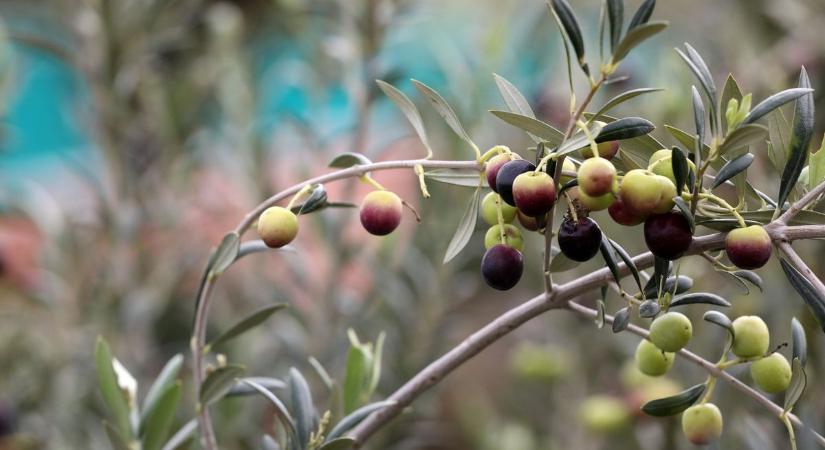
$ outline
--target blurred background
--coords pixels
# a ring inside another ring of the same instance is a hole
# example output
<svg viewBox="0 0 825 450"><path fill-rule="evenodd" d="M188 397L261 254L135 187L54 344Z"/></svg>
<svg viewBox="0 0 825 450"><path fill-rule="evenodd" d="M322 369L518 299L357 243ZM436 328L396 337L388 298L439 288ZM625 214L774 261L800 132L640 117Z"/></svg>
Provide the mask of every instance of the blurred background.
<svg viewBox="0 0 825 450"><path fill-rule="evenodd" d="M541 0L233 0L6 0L0 3L0 436L0 449L110 449L100 422L107 415L97 390L91 355L96 335L107 337L120 361L136 376L142 394L171 355L188 352L195 290L209 251L260 200L308 176L321 174L334 154L361 151L374 160L418 158L425 152L401 114L376 88L375 78L396 84L420 105L437 159L469 159L472 153L411 88L410 77L435 87L453 105L472 137L483 149L502 143L521 153L530 144L525 134L498 121L486 110L503 108L491 73L501 74L523 90L542 119L563 127L569 100L561 40ZM295 251L270 252L243 259L224 276L216 291L210 332L222 330L250 311L277 300L292 307L224 349L230 361L246 365L249 373L282 378L293 365L306 374L322 412L331 398L306 358L313 356L337 379L344 374L350 327L366 342L386 331L382 376L374 398L380 399L487 321L540 291L540 238L527 236L527 274L517 288L504 294L487 289L478 275L484 228L457 258L444 266L441 260L471 189L430 182L431 198L422 202L412 171L376 173L376 179L417 207L424 220L419 224L408 214L398 233L377 239L362 230L352 209L331 209L303 217ZM595 328L594 323L559 313L538 317L459 369L370 442L373 449L688 449L677 419L648 419L637 414L639 403L704 381L705 373L681 360L665 379L646 379L629 366L638 338ZM674 145L662 126L692 127L689 90L694 81L672 48L688 40L706 58L720 87L729 71L756 100L795 84L801 64L806 66L817 91L818 127L812 145L819 145L825 125L825 43L821 34L825 5L821 0L669 0L658 5L653 18L672 21L669 29L635 51L619 70L630 79L610 86L595 103L637 86L668 88L622 105L616 115L642 115L657 124L656 138ZM767 288L745 295L742 286L712 271L697 257L682 262L681 273L697 279L697 289L721 294L734 302L730 317L758 312L772 328L772 346L789 341L791 316L799 317L809 331L809 380L825 370L822 334L773 261L760 272ZM722 383L716 394L727 423L719 448L787 448L785 432L780 422ZM260 400L233 399L222 402L213 414L223 449L256 449L272 422ZM720 330L700 320L705 307L687 307L697 329L690 348L715 360L725 337ZM798 411L813 428L825 430L825 386L812 381ZM774 195L779 176L762 150L750 173L758 188ZM599 7L596 0L576 0L572 4L594 49ZM326 186L331 200L358 203L368 187L347 182ZM641 230L605 227L631 252L642 251ZM825 273L821 241L799 246L817 273ZM193 417L193 399L187 398L177 418L177 427ZM567 281L599 266L593 261L556 278ZM607 310L618 310L623 303L611 293ZM192 391L190 372L184 372L184 393ZM815 448L803 432L799 448ZM641 2L628 0L627 18Z"/></svg>

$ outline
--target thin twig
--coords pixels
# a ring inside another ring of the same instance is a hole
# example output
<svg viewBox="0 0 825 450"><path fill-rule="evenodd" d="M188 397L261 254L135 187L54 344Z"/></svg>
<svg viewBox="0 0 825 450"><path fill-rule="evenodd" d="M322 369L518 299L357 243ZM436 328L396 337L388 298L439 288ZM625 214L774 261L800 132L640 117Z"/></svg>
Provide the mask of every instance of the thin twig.
<svg viewBox="0 0 825 450"><path fill-rule="evenodd" d="M825 193L825 182L821 182L796 202L790 206L788 210L775 221L781 224L786 224L797 214L809 204L815 200L820 194Z"/></svg>

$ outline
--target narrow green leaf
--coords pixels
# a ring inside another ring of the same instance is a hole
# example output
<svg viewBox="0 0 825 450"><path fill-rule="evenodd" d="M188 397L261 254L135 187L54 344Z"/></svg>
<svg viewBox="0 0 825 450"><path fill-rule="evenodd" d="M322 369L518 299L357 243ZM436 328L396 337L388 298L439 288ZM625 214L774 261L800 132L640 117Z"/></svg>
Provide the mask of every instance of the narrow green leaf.
<svg viewBox="0 0 825 450"><path fill-rule="evenodd" d="M249 385L242 382L245 380L251 381L271 391L278 389L286 389L287 385L280 379L268 377L246 377L238 380L239 382L237 383L227 392L226 397L237 396L246 396L257 393L257 390Z"/></svg>
<svg viewBox="0 0 825 450"><path fill-rule="evenodd" d="M606 264L610 271L616 283L621 287L621 278L618 266L619 258L614 248L610 243L609 240L603 232L602 236L602 240L600 244L600 251Z"/></svg>
<svg viewBox="0 0 825 450"><path fill-rule="evenodd" d="M146 421L146 416L148 411L152 411L163 393L176 381L184 360L183 355L177 354L168 361L148 391L143 403L140 429L144 428Z"/></svg>
<svg viewBox="0 0 825 450"><path fill-rule="evenodd" d="M314 357L310 356L308 359L308 361L324 384L326 388L330 391L336 390L336 384L335 380L331 377L329 373L324 367L321 362Z"/></svg>
<svg viewBox="0 0 825 450"><path fill-rule="evenodd" d="M662 143L657 140L650 134L635 137L630 139L626 139L621 142L620 156L624 157L629 155L634 161L638 161L638 165L642 166L646 168L650 157L653 153L666 147ZM618 118L602 114L599 120L607 123L611 123L619 119ZM589 119L594 116L589 113L584 113L585 117Z"/></svg>
<svg viewBox="0 0 825 450"><path fill-rule="evenodd" d="M676 186L677 194L681 194L688 180L690 170L687 159L687 155L677 146L672 147L671 167L673 172Z"/></svg>
<svg viewBox="0 0 825 450"><path fill-rule="evenodd" d="M614 319L612 325L612 330L615 334L625 330L629 324L630 316L630 307L624 307L615 313Z"/></svg>
<svg viewBox="0 0 825 450"><path fill-rule="evenodd" d="M350 340L350 346L347 357L345 374L343 388L343 399L344 413L349 413L355 410L363 400L363 394L366 388L367 381L371 367L372 354L368 346L360 343L354 333L351 330L349 334Z"/></svg>
<svg viewBox="0 0 825 450"><path fill-rule="evenodd" d="M275 304L264 307L252 313L235 324L219 336L208 345L209 348L213 348L230 340L265 322L270 316L276 312L286 308L288 304Z"/></svg>
<svg viewBox="0 0 825 450"><path fill-rule="evenodd" d="M681 197L678 196L673 198L673 200L677 209L683 216L687 220L691 230L691 232L695 232L696 220L691 212L690 207L685 200Z"/></svg>
<svg viewBox="0 0 825 450"><path fill-rule="evenodd" d="M692 293L676 296L670 304L670 307L675 307L694 304L706 304L723 307L730 307L731 305L727 300L715 294L703 292L701 293Z"/></svg>
<svg viewBox="0 0 825 450"><path fill-rule="evenodd" d="M781 265L786 276L793 287L802 298L811 310L818 322L821 328L825 331L825 293L820 292L812 285L808 279L784 259L780 259Z"/></svg>
<svg viewBox="0 0 825 450"><path fill-rule="evenodd" d="M594 120L598 120L601 115L624 102L641 95L648 93L664 91L664 88L640 88L624 92L608 100L596 113L591 116Z"/></svg>
<svg viewBox="0 0 825 450"><path fill-rule="evenodd" d="M801 362L798 358L794 358L792 364L792 375L789 387L785 395L785 399L783 409L786 412L791 411L801 397L806 387L807 381L807 377Z"/></svg>
<svg viewBox="0 0 825 450"><path fill-rule="evenodd" d="M152 410L146 413L145 427L143 431L142 444L142 450L160 450L168 435L176 414L181 395L181 381L177 381L167 387L154 404Z"/></svg>
<svg viewBox="0 0 825 450"><path fill-rule="evenodd" d="M401 91L390 84L380 80L375 80L381 90L390 98L406 117L408 121L412 126L419 138L427 150L429 155L432 155L432 150L429 144L421 115L413 102Z"/></svg>
<svg viewBox="0 0 825 450"><path fill-rule="evenodd" d="M808 149L813 133L815 115L813 94L809 93L798 98L796 102L792 133L787 162L782 173L777 202L781 209L790 195L806 163L808 155ZM810 82L806 70L802 67L799 79L799 89L810 88Z"/></svg>
<svg viewBox="0 0 825 450"><path fill-rule="evenodd" d="M113 357L108 344L100 335L97 339L95 351L95 361L99 387L104 400L105 401L114 420L114 428L119 436L128 441L133 435L130 423L130 410L126 394L120 387L113 366Z"/></svg>
<svg viewBox="0 0 825 450"><path fill-rule="evenodd" d="M768 138L768 128L762 125L756 124L750 124L738 127L728 134L719 148L719 154L723 154L740 148L763 142Z"/></svg>
<svg viewBox="0 0 825 450"><path fill-rule="evenodd" d="M662 31L670 24L666 21L653 21L631 28L627 33L615 49L612 58L612 62L616 64L623 60L631 50L649 38Z"/></svg>
<svg viewBox="0 0 825 450"><path fill-rule="evenodd" d="M756 287L763 293L763 281L761 277L756 273L752 271L748 270L739 270L732 273L736 277L747 281L751 284Z"/></svg>
<svg viewBox="0 0 825 450"><path fill-rule="evenodd" d="M754 155L750 153L746 153L727 162L718 172L711 187L713 189L714 189L741 172L745 170L750 166L754 159Z"/></svg>
<svg viewBox="0 0 825 450"><path fill-rule="evenodd" d="M290 375L288 383L290 392L291 403L295 416L295 425L298 441L301 446L305 446L309 442L310 434L317 429L317 416L309 387L305 379L297 369L291 367Z"/></svg>
<svg viewBox="0 0 825 450"><path fill-rule="evenodd" d="M108 438L114 450L132 450L131 448L120 434L118 430L113 427L112 425L105 421L103 423Z"/></svg>
<svg viewBox="0 0 825 450"><path fill-rule="evenodd" d="M324 208L327 204L327 194L325 189L322 184L317 184L312 187L312 191L307 199L299 205L296 205L290 210L297 215L308 214Z"/></svg>
<svg viewBox="0 0 825 450"><path fill-rule="evenodd" d="M223 397L232 387L236 383L236 379L242 375L245 370L244 366L234 365L228 365L217 368L208 375L200 387L199 392L199 402L204 408Z"/></svg>
<svg viewBox="0 0 825 450"><path fill-rule="evenodd" d="M535 114L524 95L510 82L503 77L494 73L493 76L498 89L509 110L513 113L531 118L535 118ZM537 144L543 140L539 137L531 133L528 133Z"/></svg>
<svg viewBox="0 0 825 450"><path fill-rule="evenodd" d="M547 142L551 145L556 146L560 144L563 138L563 133L559 130L544 122L528 116L511 112L496 110L489 111L497 117L507 123L515 127L523 130Z"/></svg>
<svg viewBox="0 0 825 450"><path fill-rule="evenodd" d="M589 69L584 61L585 51L581 30L575 15L572 9L566 0L552 0L552 9L555 13L560 21L569 40L577 56L579 64L585 73L589 75Z"/></svg>
<svg viewBox="0 0 825 450"><path fill-rule="evenodd" d="M696 50L686 42L685 45L686 52L682 52L680 49L676 49L677 54L682 58L701 85L710 102L709 116L712 133L715 129L716 119L718 113L716 109L717 99L716 87L711 74L705 62Z"/></svg>
<svg viewBox="0 0 825 450"><path fill-rule="evenodd" d="M252 387L267 399L275 408L275 412L279 419L287 430L293 440L297 439L298 435L294 420L282 401L269 390L249 379L244 379L240 381Z"/></svg>
<svg viewBox="0 0 825 450"><path fill-rule="evenodd" d="M382 366L383 350L383 346L386 336L386 332L381 332L376 340L373 352L372 363L367 391L367 397L371 396L374 392L380 380Z"/></svg>
<svg viewBox="0 0 825 450"><path fill-rule="evenodd" d="M590 138L582 132L565 141L556 151L557 155L566 155L590 145ZM602 129L602 125L598 123L592 123L588 131L591 137L598 136Z"/></svg>
<svg viewBox="0 0 825 450"><path fill-rule="evenodd" d="M822 143L818 151L810 155L809 160L808 188L812 189L824 181L825 181L825 136L824 134Z"/></svg>
<svg viewBox="0 0 825 450"><path fill-rule="evenodd" d="M611 53L617 47L621 38L622 34L624 18L624 9L623 0L607 0L607 6L608 20L610 32Z"/></svg>
<svg viewBox="0 0 825 450"><path fill-rule="evenodd" d="M233 231L224 236L222 241L216 250L214 261L209 272L209 277L212 278L219 276L234 262L238 254L240 246L240 237L238 233Z"/></svg>
<svg viewBox="0 0 825 450"><path fill-rule="evenodd" d="M465 208L464 213L454 234L448 246L443 262L446 263L453 259L466 245L469 241L475 228L476 222L478 215L479 199L481 190L478 186L473 195Z"/></svg>
<svg viewBox="0 0 825 450"><path fill-rule="evenodd" d="M769 130L769 140L768 155L770 160L776 169L780 171L784 169L787 158L790 145L790 139L791 127L785 116L781 108L777 108L772 112L767 115Z"/></svg>
<svg viewBox="0 0 825 450"><path fill-rule="evenodd" d="M629 269L633 277L636 282L640 292L644 291L641 281L639 271L632 258L628 252L620 245L616 241L609 239L610 244L611 244L615 251Z"/></svg>
<svg viewBox="0 0 825 450"><path fill-rule="evenodd" d="M761 102L755 107L750 112L739 126L743 126L755 122L767 114L779 107L802 96L813 92L813 89L807 88L793 88L782 91L771 96Z"/></svg>
<svg viewBox="0 0 825 450"><path fill-rule="evenodd" d="M706 111L700 95L695 86L691 86L695 128L697 132L696 144L693 148L694 156L694 163L696 167L700 167L702 152L701 146L700 144L705 142L705 117ZM681 192L681 189L676 191Z"/></svg>
<svg viewBox="0 0 825 450"><path fill-rule="evenodd" d="M738 84L731 73L729 74L724 85L720 99L719 109L725 133L727 133L729 128L727 121L726 115L724 114L731 99L735 99L740 102L743 96Z"/></svg>
<svg viewBox="0 0 825 450"><path fill-rule="evenodd" d="M732 342L735 336L735 331L733 327L732 321L724 314L718 311L711 310L706 312L703 316L703 320L715 324L727 330L730 336L730 341Z"/></svg>
<svg viewBox="0 0 825 450"><path fill-rule="evenodd" d="M606 124L602 128L595 140L598 143L616 140L625 140L648 134L654 130L655 126L648 120L638 117L629 117L616 120Z"/></svg>
<svg viewBox="0 0 825 450"><path fill-rule="evenodd" d="M328 167L337 168L346 168L358 165L370 164L372 161L361 153L346 152L338 155L328 164Z"/></svg>
<svg viewBox="0 0 825 450"><path fill-rule="evenodd" d="M645 0L640 6L635 13L628 27L628 32L632 31L635 28L648 22L652 14L655 7L656 1L654 0Z"/></svg>
<svg viewBox="0 0 825 450"><path fill-rule="evenodd" d="M807 340L805 331L802 325L796 317L793 317L791 321L793 349L793 359L798 359L800 362L802 367L804 368L807 360Z"/></svg>
<svg viewBox="0 0 825 450"><path fill-rule="evenodd" d="M343 418L334 426L327 436L327 441L332 441L358 425L361 422L373 413L393 405L397 402L388 400L386 401L372 403L359 408Z"/></svg>
<svg viewBox="0 0 825 450"><path fill-rule="evenodd" d="M192 419L183 426L166 442L162 448L162 450L177 450L192 439L198 427L197 421L196 419Z"/></svg>
<svg viewBox="0 0 825 450"><path fill-rule="evenodd" d="M464 129L452 107L448 104L444 98L433 89L420 81L413 79L412 81L416 88L431 104L434 108L442 117L454 132L474 149L477 149L476 145Z"/></svg>
<svg viewBox="0 0 825 450"><path fill-rule="evenodd" d="M347 437L340 437L333 440L328 441L321 446L318 450L350 450L355 444L355 440L351 438Z"/></svg>
<svg viewBox="0 0 825 450"><path fill-rule="evenodd" d="M672 416L681 413L696 402L704 392L706 387L705 384L698 384L674 396L664 398L651 401L642 406L642 411L651 416L660 417Z"/></svg>
<svg viewBox="0 0 825 450"><path fill-rule="evenodd" d="M437 169L435 170L424 172L424 176L429 179L446 184L468 187L478 187L479 172L474 170Z"/></svg>

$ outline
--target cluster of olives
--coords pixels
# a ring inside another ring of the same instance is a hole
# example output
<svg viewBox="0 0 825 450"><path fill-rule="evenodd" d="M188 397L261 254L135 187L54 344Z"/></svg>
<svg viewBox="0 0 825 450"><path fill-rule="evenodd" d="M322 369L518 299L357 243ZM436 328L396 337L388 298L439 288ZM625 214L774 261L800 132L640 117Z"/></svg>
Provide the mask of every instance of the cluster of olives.
<svg viewBox="0 0 825 450"><path fill-rule="evenodd" d="M757 387L768 393L779 393L785 391L790 385L792 370L789 361L780 353L769 353L770 336L768 327L762 319L756 316L742 316L733 321L734 339L730 351L742 362L751 362L750 374ZM674 362L674 353L683 348L691 338L692 328L690 320L680 313L669 312L654 320L650 328L649 340L642 340L636 349L635 356L636 365L640 372L650 376L661 376L668 372ZM703 445L713 442L720 437L723 426L722 414L714 404L704 402L684 410L682 418L683 431L688 440L697 445Z"/></svg>
<svg viewBox="0 0 825 450"><path fill-rule="evenodd" d="M402 217L403 203L400 197L394 193L383 189L373 191L366 195L360 206L360 221L365 230L374 235L381 236L389 234L399 226ZM290 243L296 237L299 228L296 214L288 207L273 206L266 209L258 218L257 227L258 234L266 245L271 248L280 248Z"/></svg>
<svg viewBox="0 0 825 450"><path fill-rule="evenodd" d="M580 153L586 158L578 168L570 158L564 159L563 173L575 173L576 185L562 190L569 197L576 210L566 215L558 230L558 245L563 254L574 261L587 261L598 252L602 234L597 223L587 216L592 212L605 210L616 223L625 226L643 225L646 245L655 256L668 260L678 259L689 249L693 241L693 231L688 220L682 212L674 208L676 197L683 194L677 192L673 163L673 150L661 149L651 155L647 169L634 169L620 175L611 161L620 148L617 140L597 144L598 157L589 146ZM485 237L486 253L482 261L482 273L485 280L492 287L503 290L512 288L519 280L523 271L523 241L520 230L511 223L517 218L522 227L531 231L541 231L563 187L574 178L563 175L557 184L550 175L502 146L499 153L488 161L486 167L486 181L493 191L483 199L481 215L490 227ZM730 231L726 241L726 253L731 262L741 269L761 268L770 258L772 246L770 237L762 226L753 225ZM695 171L694 163L687 160L689 171Z"/></svg>

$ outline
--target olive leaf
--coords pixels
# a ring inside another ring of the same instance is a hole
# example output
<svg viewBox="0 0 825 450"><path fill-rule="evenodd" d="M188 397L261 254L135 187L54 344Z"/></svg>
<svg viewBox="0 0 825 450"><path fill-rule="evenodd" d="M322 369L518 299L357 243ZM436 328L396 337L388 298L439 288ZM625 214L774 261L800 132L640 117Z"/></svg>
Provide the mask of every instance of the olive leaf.
<svg viewBox="0 0 825 450"><path fill-rule="evenodd" d="M551 273L559 273L574 269L580 265L580 263L569 258L558 250L557 248L553 247L551 250L552 260L550 265L548 268Z"/></svg>
<svg viewBox="0 0 825 450"><path fill-rule="evenodd" d="M716 109L717 101L717 96L716 87L711 74L705 62L696 50L686 42L685 45L685 52L679 49L675 49L678 55L682 58L699 82L710 101L709 120L711 127L711 131L715 133L716 118L718 113Z"/></svg>
<svg viewBox="0 0 825 450"><path fill-rule="evenodd" d="M326 442L317 450L349 450L353 448L356 442L353 438L345 437L340 437Z"/></svg>
<svg viewBox="0 0 825 450"><path fill-rule="evenodd" d="M552 126L540 120L524 115L506 111L494 110L490 110L491 113L503 121L515 127L523 130L529 133L536 136L552 145L559 145L563 138L563 133Z"/></svg>
<svg viewBox="0 0 825 450"><path fill-rule="evenodd" d="M824 181L825 181L825 136L824 134L822 143L818 151L810 154L809 161L808 184L808 188L812 189Z"/></svg>
<svg viewBox="0 0 825 450"><path fill-rule="evenodd" d="M130 411L129 404L124 391L120 388L113 364L114 358L108 344L100 335L97 339L95 350L95 362L99 388L104 400L108 407L115 421L113 428L117 435L128 441L134 433L130 423Z"/></svg>
<svg viewBox="0 0 825 450"><path fill-rule="evenodd" d="M586 74L589 75L589 69L586 62L584 61L585 51L581 30L575 15L567 0L552 0L551 8L562 26L566 35L576 54L579 65Z"/></svg>
<svg viewBox="0 0 825 450"><path fill-rule="evenodd" d="M655 7L656 1L654 0L645 0L640 6L635 13L628 27L628 33L639 26L643 25L648 22L652 14Z"/></svg>
<svg viewBox="0 0 825 450"><path fill-rule="evenodd" d="M297 439L298 433L294 420L283 402L268 389L255 382L250 379L242 379L241 382L250 386L266 398L274 407L276 415L286 429L288 434L293 440Z"/></svg>
<svg viewBox="0 0 825 450"><path fill-rule="evenodd" d="M694 114L694 121L697 132L696 139L696 144L693 148L694 156L694 163L698 168L700 165L702 153L701 145L705 140L705 117L706 111L700 95L695 86L691 86L693 108Z"/></svg>
<svg viewBox="0 0 825 450"><path fill-rule="evenodd" d="M262 443L261 441L262 450L281 450L280 445L269 435L266 434L262 436Z"/></svg>
<svg viewBox="0 0 825 450"><path fill-rule="evenodd" d="M805 330L802 325L796 317L793 317L791 322L793 349L793 358L799 360L803 368L805 367L807 356L807 342Z"/></svg>
<svg viewBox="0 0 825 450"><path fill-rule="evenodd" d="M429 179L446 184L468 187L478 187L479 173L477 170L446 169L436 169L434 170L424 172L424 176Z"/></svg>
<svg viewBox="0 0 825 450"><path fill-rule="evenodd" d="M252 313L232 326L206 346L211 349L234 338L259 325L266 321L270 316L276 312L286 308L289 305L281 303L282 304L275 304L264 307Z"/></svg>
<svg viewBox="0 0 825 450"><path fill-rule="evenodd" d="M672 416L682 412L695 403L705 391L706 384L698 384L676 395L651 401L642 406L642 411L651 416L660 417Z"/></svg>
<svg viewBox="0 0 825 450"><path fill-rule="evenodd" d="M653 300L646 300L639 305L639 313L640 317L645 318L653 318L661 311L661 307L657 301Z"/></svg>
<svg viewBox="0 0 825 450"><path fill-rule="evenodd" d="M662 31L670 24L666 21L656 21L638 25L630 29L614 50L612 57L612 63L616 64L623 60L628 55L631 50L649 38Z"/></svg>
<svg viewBox="0 0 825 450"><path fill-rule="evenodd" d="M780 259L781 266L787 278L793 287L806 303L814 315L823 331L825 331L825 294L817 290L805 276L784 259Z"/></svg>
<svg viewBox="0 0 825 450"><path fill-rule="evenodd" d="M715 294L702 292L704 293L690 293L676 296L670 304L671 307L683 306L693 304L706 304L724 307L730 307L731 305L727 300Z"/></svg>
<svg viewBox="0 0 825 450"><path fill-rule="evenodd" d="M299 205L294 206L291 211L297 215L308 214L323 208L327 205L327 194L325 189L322 184L317 184L312 187L311 193L307 199Z"/></svg>
<svg viewBox="0 0 825 450"><path fill-rule="evenodd" d="M470 239L475 228L478 215L479 201L481 191L480 186L477 186L475 191L467 205L457 228L448 246L443 262L445 264L451 260L466 246Z"/></svg>
<svg viewBox="0 0 825 450"><path fill-rule="evenodd" d="M535 119L535 114L524 95L510 82L502 76L494 73L493 76L499 92L508 108L513 113ZM532 133L528 133L537 144L543 140L539 136Z"/></svg>
<svg viewBox="0 0 825 450"><path fill-rule="evenodd" d="M180 448L188 441L193 438L198 426L197 419L192 419L181 427L164 445L161 450L176 450Z"/></svg>
<svg viewBox="0 0 825 450"><path fill-rule="evenodd" d="M783 409L784 414L791 411L801 397L806 387L807 381L807 376L801 362L798 358L794 358L792 362L792 374L790 384L786 393Z"/></svg>
<svg viewBox="0 0 825 450"><path fill-rule="evenodd" d="M646 134L629 139L622 140L621 144L620 155L624 158L630 155L634 160L639 161L639 165L645 168L651 155L655 152L666 147L662 143L657 140L650 134ZM599 120L609 124L620 119L607 115L601 115ZM584 116L589 119L594 116L589 113L584 113Z"/></svg>
<svg viewBox="0 0 825 450"><path fill-rule="evenodd" d="M767 114L779 107L802 96L813 92L813 89L807 88L791 88L772 95L754 107L739 126L743 126L755 122Z"/></svg>
<svg viewBox="0 0 825 450"><path fill-rule="evenodd" d="M725 133L729 128L726 116L723 112L725 111L731 99L735 99L740 102L743 96L738 84L731 73L729 74L723 87L719 105L719 109Z"/></svg>
<svg viewBox="0 0 825 450"><path fill-rule="evenodd" d="M791 125L786 118L782 108L778 108L767 115L769 131L768 155L769 159L775 168L780 171L784 169L787 159L790 142Z"/></svg>
<svg viewBox="0 0 825 450"><path fill-rule="evenodd" d="M603 328L605 323L605 303L603 299L598 299L596 306L597 312L596 316L594 320L595 323L599 329ZM603 287L603 296L606 291L606 287Z"/></svg>
<svg viewBox="0 0 825 450"><path fill-rule="evenodd" d="M718 151L720 155L744 147L765 141L769 133L768 128L762 125L756 124L750 124L738 127L728 134L720 146Z"/></svg>
<svg viewBox="0 0 825 450"><path fill-rule="evenodd" d="M662 287L662 292L668 292L674 295L679 295L691 289L693 285L693 280L689 277L682 275L677 276L668 276ZM658 298L659 288L657 284L653 283L648 283L645 288L644 293L645 299L654 299Z"/></svg>
<svg viewBox="0 0 825 450"><path fill-rule="evenodd" d="M798 98L796 102L792 133L787 162L782 173L777 201L781 208L789 197L806 163L808 155L808 148L813 134L814 120L814 101L812 92ZM804 66L800 72L799 83L799 88L810 88L810 81Z"/></svg>
<svg viewBox="0 0 825 450"><path fill-rule="evenodd" d="M292 409L293 409L298 442L302 445L309 442L311 433L318 428L317 416L308 384L303 376L295 367L290 368L290 375L288 381Z"/></svg>
<svg viewBox="0 0 825 450"><path fill-rule="evenodd" d="M612 329L613 332L616 333L623 331L627 328L630 318L630 312L631 312L629 307L624 307L617 312L613 318Z"/></svg>
<svg viewBox="0 0 825 450"><path fill-rule="evenodd" d="M176 380L184 361L183 355L176 353L165 365L147 392L141 409L142 412L139 429L144 430L148 412L154 410L161 396Z"/></svg>
<svg viewBox="0 0 825 450"><path fill-rule="evenodd" d="M732 343L735 336L735 333L732 322L726 315L718 311L712 310L704 313L703 320L712 323L721 327L725 329L729 334L729 343Z"/></svg>
<svg viewBox="0 0 825 450"><path fill-rule="evenodd" d="M640 88L624 92L608 100L597 112L590 116L592 120L599 120L600 116L616 106L638 96L648 93L664 91L664 88Z"/></svg>
<svg viewBox="0 0 825 450"><path fill-rule="evenodd" d="M756 273L752 271L748 270L737 270L732 273L737 277L743 279L747 281L756 287L762 292L763 290L763 281L761 277Z"/></svg>
<svg viewBox="0 0 825 450"><path fill-rule="evenodd" d="M333 158L328 165L328 167L335 168L346 168L358 165L370 164L372 161L361 153L346 152L338 155Z"/></svg>
<svg viewBox="0 0 825 450"><path fill-rule="evenodd" d="M370 415L375 412L379 411L388 407L396 404L396 401L388 400L369 404L357 409L339 421L332 429L327 436L327 442L334 440L356 426Z"/></svg>
<svg viewBox="0 0 825 450"><path fill-rule="evenodd" d="M608 123L602 127L595 139L597 143L619 140L629 139L648 134L656 128L649 120L638 117L629 117L616 120Z"/></svg>
<svg viewBox="0 0 825 450"><path fill-rule="evenodd" d="M630 271L639 288L640 292L644 290L642 286L639 271L637 267L629 253L620 245L612 239L608 239L611 245Z"/></svg>
<svg viewBox="0 0 825 450"><path fill-rule="evenodd" d="M215 251L215 255L209 271L209 278L214 278L220 275L236 260L240 247L240 235L236 232L233 231L224 236L221 242Z"/></svg>
<svg viewBox="0 0 825 450"><path fill-rule="evenodd" d="M675 181L677 194L681 194L685 185L688 181L690 168L687 159L687 155L677 146L673 146L671 154L671 166Z"/></svg>
<svg viewBox="0 0 825 450"><path fill-rule="evenodd" d="M610 30L610 44L611 52L616 48L621 38L624 19L624 9L623 0L607 0L607 12Z"/></svg>
<svg viewBox="0 0 825 450"><path fill-rule="evenodd" d="M181 395L181 381L176 381L167 387L159 396L157 401L150 411L145 411L145 426L143 430L142 443L141 450L160 450L168 435L176 414Z"/></svg>
<svg viewBox="0 0 825 450"><path fill-rule="evenodd" d="M617 285L621 286L621 278L618 266L619 258L614 248L610 243L606 235L602 232L602 239L600 245L600 251L604 260L610 271Z"/></svg>
<svg viewBox="0 0 825 450"><path fill-rule="evenodd" d="M247 396L256 393L257 390L243 381L251 381L271 391L278 389L286 389L287 385L280 379L268 377L245 377L238 380L226 394L226 397L241 396Z"/></svg>
<svg viewBox="0 0 825 450"><path fill-rule="evenodd" d="M695 233L696 220L691 212L690 207L684 199L679 196L677 196L672 199L674 202L677 209L687 221L691 231L691 233Z"/></svg>
<svg viewBox="0 0 825 450"><path fill-rule="evenodd" d="M556 150L556 154L559 156L565 155L586 147L590 145L590 137L583 133L581 133L566 141ZM602 125L598 123L593 123L588 130L590 136L598 136L602 129Z"/></svg>
<svg viewBox="0 0 825 450"><path fill-rule="evenodd" d="M199 402L202 407L206 407L224 396L236 383L236 379L242 375L246 368L239 365L230 364L225 366L219 367L210 372L199 388Z"/></svg>
<svg viewBox="0 0 825 450"><path fill-rule="evenodd" d="M412 81L417 90L427 99L455 133L473 148L476 149L476 145L464 129L452 107L448 104L444 98L433 89L420 81L413 79Z"/></svg>
<svg viewBox="0 0 825 450"><path fill-rule="evenodd" d="M131 450L131 448L120 434L118 430L110 424L104 420L103 424L108 438L114 450Z"/></svg>
<svg viewBox="0 0 825 450"><path fill-rule="evenodd" d="M433 154L432 150L428 142L425 129L421 115L413 102L401 91L390 84L381 80L375 80L379 87L393 102L405 116L415 131L421 141L427 150L429 155Z"/></svg>
<svg viewBox="0 0 825 450"><path fill-rule="evenodd" d="M712 189L714 189L748 168L754 160L754 155L750 153L745 153L731 160L724 164L717 174L711 186Z"/></svg>

